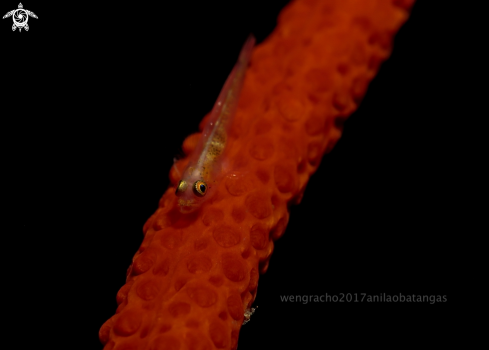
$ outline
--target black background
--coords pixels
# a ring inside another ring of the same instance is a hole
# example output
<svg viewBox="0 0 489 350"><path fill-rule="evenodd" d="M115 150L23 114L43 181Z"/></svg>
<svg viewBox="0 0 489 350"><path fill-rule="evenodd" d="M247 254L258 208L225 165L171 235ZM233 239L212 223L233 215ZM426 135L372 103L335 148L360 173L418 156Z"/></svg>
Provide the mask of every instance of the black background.
<svg viewBox="0 0 489 350"><path fill-rule="evenodd" d="M116 310L115 294L125 281L125 272L142 240L142 225L157 207L158 201L168 185L168 172L185 136L196 131L199 121L209 111L248 34L252 31L260 42L274 29L276 16L287 1L240 1L223 3L89 3L83 5L22 3L40 18L29 20L30 32L11 32L11 18L0 21L2 85L1 134L3 225L2 233L4 304L9 323L5 335L21 343L33 341L53 347L100 349L97 330ZM305 349L327 346L331 342L383 341L385 332L399 332L399 342L416 334L436 335L435 328L443 332L458 297L454 291L458 237L472 231L467 195L472 184L465 178L471 162L461 149L470 123L464 120L473 101L461 97L471 86L462 82L464 75L458 58L468 47L465 37L452 27L442 9L420 2L415 5L410 19L397 34L392 55L381 67L361 105L345 124L344 134L332 152L325 156L317 173L310 180L302 204L293 208L286 234L277 241L268 272L260 278L257 299L258 311L240 333L239 349L289 348L294 343ZM283 303L279 295L322 295L343 293L447 295L447 303ZM18 5L3 3L1 11L6 13Z"/></svg>

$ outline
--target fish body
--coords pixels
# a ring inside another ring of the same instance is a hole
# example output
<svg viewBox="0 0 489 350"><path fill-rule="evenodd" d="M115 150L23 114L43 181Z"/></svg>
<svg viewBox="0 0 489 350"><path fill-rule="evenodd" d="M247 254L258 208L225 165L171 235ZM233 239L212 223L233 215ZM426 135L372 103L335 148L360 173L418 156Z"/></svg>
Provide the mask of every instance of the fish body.
<svg viewBox="0 0 489 350"><path fill-rule="evenodd" d="M175 192L179 199L180 212L187 213L192 212L212 196L212 187L223 176L222 161L222 156L226 147L230 128L235 115L238 102L246 71L255 42L255 38L251 34L243 46L237 62L228 77L212 109L208 124L204 128L201 138L184 172Z"/></svg>

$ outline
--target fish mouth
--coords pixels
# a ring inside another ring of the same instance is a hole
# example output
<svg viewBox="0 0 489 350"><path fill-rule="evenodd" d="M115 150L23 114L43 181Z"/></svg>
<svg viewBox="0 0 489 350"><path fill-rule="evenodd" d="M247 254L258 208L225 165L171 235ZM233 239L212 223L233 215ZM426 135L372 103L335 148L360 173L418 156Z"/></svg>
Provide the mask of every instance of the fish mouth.
<svg viewBox="0 0 489 350"><path fill-rule="evenodd" d="M196 210L197 208L197 206L189 200L187 201L183 200L179 200L178 203L180 208L180 212L184 214L187 214L192 212Z"/></svg>

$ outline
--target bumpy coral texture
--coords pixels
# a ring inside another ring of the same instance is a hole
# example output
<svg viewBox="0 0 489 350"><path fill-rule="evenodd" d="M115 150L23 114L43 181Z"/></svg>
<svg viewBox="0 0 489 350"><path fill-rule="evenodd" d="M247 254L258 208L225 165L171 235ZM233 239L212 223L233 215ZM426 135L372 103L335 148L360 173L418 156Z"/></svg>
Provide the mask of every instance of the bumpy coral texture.
<svg viewBox="0 0 489 350"><path fill-rule="evenodd" d="M253 51L226 153L226 163L232 170L217 186L216 195L193 214L180 214L174 192L180 176L173 167L169 175L172 185L162 197L157 211L148 219L143 229L145 237L128 271L127 282L117 293L118 311L101 327L99 335L105 350L184 350L236 349L245 310L251 306L256 296L259 273L266 272L275 241L283 235L289 218L289 205L299 203L309 178L316 170L323 155L330 151L341 135L342 123L357 107L380 64L390 54L393 36L406 19L413 1L366 0L299 0L291 2L281 13L275 31ZM183 150L189 156L200 138L199 134L190 135L183 143ZM188 161L188 156L175 164L181 173ZM204 117L200 128L207 122Z"/></svg>

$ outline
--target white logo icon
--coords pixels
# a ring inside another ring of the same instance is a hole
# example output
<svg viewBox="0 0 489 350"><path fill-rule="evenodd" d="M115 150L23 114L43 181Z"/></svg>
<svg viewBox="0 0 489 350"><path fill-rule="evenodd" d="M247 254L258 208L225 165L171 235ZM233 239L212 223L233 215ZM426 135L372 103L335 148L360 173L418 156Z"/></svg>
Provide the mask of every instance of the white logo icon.
<svg viewBox="0 0 489 350"><path fill-rule="evenodd" d="M18 8L7 13L3 18L4 19L8 17L12 16L13 20L13 24L12 29L14 32L16 28L19 28L19 33L23 27L27 32L29 29L29 27L27 23L28 21L28 17L30 16L34 18L39 19L38 18L33 12L23 9L23 5L19 2Z"/></svg>

